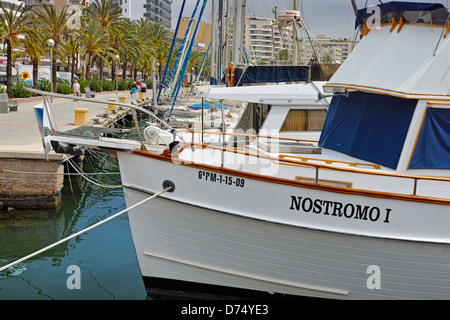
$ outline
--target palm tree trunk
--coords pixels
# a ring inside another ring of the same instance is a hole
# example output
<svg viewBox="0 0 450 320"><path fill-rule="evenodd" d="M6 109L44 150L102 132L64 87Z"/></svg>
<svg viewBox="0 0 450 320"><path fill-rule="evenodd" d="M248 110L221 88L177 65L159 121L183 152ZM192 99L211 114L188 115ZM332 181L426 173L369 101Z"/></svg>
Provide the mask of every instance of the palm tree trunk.
<svg viewBox="0 0 450 320"><path fill-rule="evenodd" d="M86 54L85 64L86 72L86 81L89 81L90 79L90 55L88 54Z"/></svg>
<svg viewBox="0 0 450 320"><path fill-rule="evenodd" d="M103 59L100 59L99 66L99 73L100 71L99 80L102 81L103 79L103 75L104 63Z"/></svg>
<svg viewBox="0 0 450 320"><path fill-rule="evenodd" d="M71 73L71 85L73 84L75 69L75 55L72 55Z"/></svg>
<svg viewBox="0 0 450 320"><path fill-rule="evenodd" d="M33 59L32 63L33 65L33 88L36 89L37 89L38 81L38 77L39 61L37 59ZM36 96L36 93L33 93L33 96Z"/></svg>
<svg viewBox="0 0 450 320"><path fill-rule="evenodd" d="M56 59L54 53L51 61L52 69L52 78L53 88L53 92L57 92L57 78L56 63Z"/></svg>
<svg viewBox="0 0 450 320"><path fill-rule="evenodd" d="M116 79L116 62L114 59L111 64L111 78L114 83L115 83Z"/></svg>
<svg viewBox="0 0 450 320"><path fill-rule="evenodd" d="M7 93L10 98L12 98L13 97L12 92L12 78L11 80L12 74L12 51L11 44L10 40L6 40L7 50L7 68L6 72L7 78Z"/></svg>
<svg viewBox="0 0 450 320"><path fill-rule="evenodd" d="M126 79L127 69L127 61L124 61L123 66L123 72L122 77L124 81Z"/></svg>

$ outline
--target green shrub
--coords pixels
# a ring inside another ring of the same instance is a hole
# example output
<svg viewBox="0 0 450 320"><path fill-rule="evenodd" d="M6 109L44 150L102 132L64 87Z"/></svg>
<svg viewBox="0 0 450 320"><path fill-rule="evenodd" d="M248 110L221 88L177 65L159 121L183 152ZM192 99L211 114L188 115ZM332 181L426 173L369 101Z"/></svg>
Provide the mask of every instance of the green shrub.
<svg viewBox="0 0 450 320"><path fill-rule="evenodd" d="M37 84L37 88L38 90L50 92L51 90L51 82L47 79L39 79Z"/></svg>
<svg viewBox="0 0 450 320"><path fill-rule="evenodd" d="M59 79L57 81L57 93L64 94L70 94L71 92L71 87L68 81L67 80Z"/></svg>
<svg viewBox="0 0 450 320"><path fill-rule="evenodd" d="M89 82L89 86L92 91L99 92L103 91L103 83L97 78L92 78Z"/></svg>
<svg viewBox="0 0 450 320"><path fill-rule="evenodd" d="M85 93L85 92L84 88L89 86L89 84L86 80L82 79L79 79L78 82L80 85L80 87L81 93Z"/></svg>
<svg viewBox="0 0 450 320"><path fill-rule="evenodd" d="M18 98L25 98L30 97L32 96L32 92L26 90L22 87L25 86L30 87L30 86L26 84L21 80L19 80L19 81L12 85L12 91L13 97Z"/></svg>
<svg viewBox="0 0 450 320"><path fill-rule="evenodd" d="M122 80L124 81L119 81L118 84L118 89L121 90L131 90L131 87L133 83L133 80Z"/></svg>
<svg viewBox="0 0 450 320"><path fill-rule="evenodd" d="M103 87L103 91L114 91L115 89L115 82L111 80L103 80L102 87Z"/></svg>

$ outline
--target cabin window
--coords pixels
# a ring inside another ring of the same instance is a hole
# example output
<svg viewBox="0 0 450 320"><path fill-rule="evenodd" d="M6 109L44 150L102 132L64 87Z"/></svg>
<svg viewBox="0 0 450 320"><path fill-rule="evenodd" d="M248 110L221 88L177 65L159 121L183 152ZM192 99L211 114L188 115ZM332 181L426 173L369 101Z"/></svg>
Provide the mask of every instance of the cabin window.
<svg viewBox="0 0 450 320"><path fill-rule="evenodd" d="M417 101L413 99L405 99L384 95L361 92L351 92L348 97L342 96L336 96L332 98L319 142L320 147L332 149L354 157L368 161L394 169L397 167Z"/></svg>
<svg viewBox="0 0 450 320"><path fill-rule="evenodd" d="M290 110L286 118L280 131L284 132L287 131L292 131L296 132L301 131L321 131L327 114L327 110Z"/></svg>
<svg viewBox="0 0 450 320"><path fill-rule="evenodd" d="M450 109L442 108L432 108L428 107L426 112L413 154L409 167L411 169L450 169Z"/></svg>

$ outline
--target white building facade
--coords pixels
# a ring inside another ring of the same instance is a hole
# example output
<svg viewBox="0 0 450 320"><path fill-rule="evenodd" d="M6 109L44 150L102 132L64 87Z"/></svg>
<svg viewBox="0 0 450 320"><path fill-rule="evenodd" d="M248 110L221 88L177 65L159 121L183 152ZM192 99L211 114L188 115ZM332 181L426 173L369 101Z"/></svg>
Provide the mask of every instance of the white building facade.
<svg viewBox="0 0 450 320"><path fill-rule="evenodd" d="M146 18L159 23L169 28L171 27L171 11L172 0L116 0L116 5L120 6L122 10L122 16L129 19L134 20L138 20L142 18Z"/></svg>

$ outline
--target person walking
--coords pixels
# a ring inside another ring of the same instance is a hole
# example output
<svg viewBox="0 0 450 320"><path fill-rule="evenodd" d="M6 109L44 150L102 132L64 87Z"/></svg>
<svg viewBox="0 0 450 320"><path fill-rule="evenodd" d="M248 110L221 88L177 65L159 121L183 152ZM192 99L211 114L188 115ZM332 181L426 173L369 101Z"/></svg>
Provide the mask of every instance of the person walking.
<svg viewBox="0 0 450 320"><path fill-rule="evenodd" d="M134 81L131 87L131 97L134 98L135 98L135 95L137 91L137 86L135 81Z"/></svg>
<svg viewBox="0 0 450 320"><path fill-rule="evenodd" d="M143 95L145 96L147 86L145 82L142 82L141 87L141 92L145 94Z"/></svg>
<svg viewBox="0 0 450 320"><path fill-rule="evenodd" d="M81 97L81 90L80 85L77 80L74 80L73 86L72 89L74 95L78 97ZM76 102L79 100L73 100Z"/></svg>

